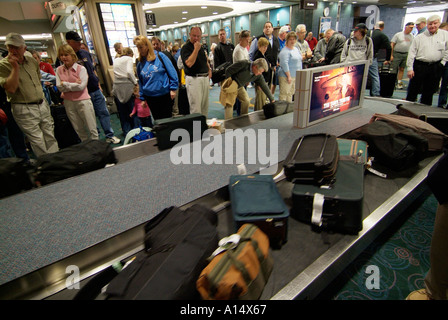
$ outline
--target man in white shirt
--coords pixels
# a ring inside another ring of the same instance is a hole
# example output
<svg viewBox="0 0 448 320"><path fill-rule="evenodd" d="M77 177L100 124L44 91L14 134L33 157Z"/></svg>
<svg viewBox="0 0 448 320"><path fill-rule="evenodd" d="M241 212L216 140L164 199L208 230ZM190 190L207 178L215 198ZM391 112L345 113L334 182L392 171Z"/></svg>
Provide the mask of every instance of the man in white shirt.
<svg viewBox="0 0 448 320"><path fill-rule="evenodd" d="M427 30L416 36L411 45L409 50L407 62L407 75L410 80L406 100L415 102L420 89L422 93L420 102L427 105L432 105L433 95L438 89L443 69L448 59L448 32L438 30L441 19L438 15L433 15L427 19Z"/></svg>
<svg viewBox="0 0 448 320"><path fill-rule="evenodd" d="M391 59L392 67L394 71L398 71L397 80L398 78L397 89L403 89L402 79L406 65L407 58L409 49L414 37L411 33L414 27L414 22L408 22L405 27L404 31L399 32L394 35L391 40L391 46L392 50Z"/></svg>

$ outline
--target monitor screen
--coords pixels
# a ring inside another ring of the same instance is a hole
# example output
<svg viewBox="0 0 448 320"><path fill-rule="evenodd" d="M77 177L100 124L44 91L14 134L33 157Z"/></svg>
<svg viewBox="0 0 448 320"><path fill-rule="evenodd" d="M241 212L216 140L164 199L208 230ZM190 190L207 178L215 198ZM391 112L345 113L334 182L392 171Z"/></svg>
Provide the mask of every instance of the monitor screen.
<svg viewBox="0 0 448 320"><path fill-rule="evenodd" d="M311 68L298 71L297 77L296 92L298 98L296 110L297 114L295 123L300 129L308 126L328 119L343 113L347 111L359 108L363 102L366 79L368 72L367 61L361 61L357 63L339 64L315 68Z"/></svg>
<svg viewBox="0 0 448 320"><path fill-rule="evenodd" d="M311 99L309 119L310 123L328 116L345 111L351 108L359 105L365 65L357 65L344 67L318 72L312 73L312 84Z"/></svg>

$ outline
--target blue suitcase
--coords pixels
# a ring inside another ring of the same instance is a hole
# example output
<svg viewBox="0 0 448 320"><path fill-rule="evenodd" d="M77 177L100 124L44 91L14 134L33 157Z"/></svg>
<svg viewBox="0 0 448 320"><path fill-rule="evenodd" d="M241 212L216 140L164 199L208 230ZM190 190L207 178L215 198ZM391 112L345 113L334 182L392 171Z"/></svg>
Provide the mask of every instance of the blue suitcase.
<svg viewBox="0 0 448 320"><path fill-rule="evenodd" d="M289 211L271 175L261 175L255 174L253 175L234 175L230 177L229 185L230 201L236 230L245 223L250 223L259 227L268 237L273 248L280 248L283 244L287 242L287 235Z"/></svg>

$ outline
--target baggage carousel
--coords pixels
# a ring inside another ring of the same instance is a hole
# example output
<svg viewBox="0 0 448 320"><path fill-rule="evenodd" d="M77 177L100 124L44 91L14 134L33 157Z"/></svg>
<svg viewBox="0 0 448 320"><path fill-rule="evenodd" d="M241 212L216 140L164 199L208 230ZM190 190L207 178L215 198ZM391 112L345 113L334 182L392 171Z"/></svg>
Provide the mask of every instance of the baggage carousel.
<svg viewBox="0 0 448 320"><path fill-rule="evenodd" d="M241 150L235 146L230 152L230 161L215 159L214 163L207 164L194 158L194 151L203 151L210 142L206 139L190 144L190 164L174 164L172 150L159 151L154 139L114 148L119 163L113 166L75 177L0 200L0 299L72 299L78 290L66 288L74 265L79 269L80 287L91 277L117 262L128 259L143 249L143 225L166 207L177 206L183 208L199 203L211 208L218 214L218 233L223 237L234 232L227 188L230 175L240 173L242 163L249 174L262 170L271 170L286 204L291 207L292 183L285 180L280 168L294 140L305 134L327 132L339 137L367 123L374 113L394 113L402 100L372 98L365 99L363 107L304 129L292 128L293 113L266 120L261 111L226 121L225 128L232 129L235 137L243 139L248 132L266 132L267 142L272 136L278 139L278 163L267 168L265 162L250 157L250 142ZM424 159L415 170L406 171L383 178L369 173L365 175L363 221L363 229L357 236L314 232L310 226L289 217L288 242L278 250L272 250L274 269L261 298L276 300L313 299L413 202L427 190L424 181L429 170L441 155L435 154Z"/></svg>

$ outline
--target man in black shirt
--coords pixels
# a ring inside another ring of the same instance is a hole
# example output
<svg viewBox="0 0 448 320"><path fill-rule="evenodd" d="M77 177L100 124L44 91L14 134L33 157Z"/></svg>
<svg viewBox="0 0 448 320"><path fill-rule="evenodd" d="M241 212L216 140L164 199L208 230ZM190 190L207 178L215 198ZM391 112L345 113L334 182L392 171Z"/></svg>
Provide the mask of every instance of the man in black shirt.
<svg viewBox="0 0 448 320"><path fill-rule="evenodd" d="M234 63L233 62L233 55L234 45L231 43L227 41L225 29L220 29L218 32L219 41L220 41L217 45L214 52L214 66L217 67L221 65L226 62Z"/></svg>
<svg viewBox="0 0 448 320"><path fill-rule="evenodd" d="M192 27L190 30L190 38L181 49L181 57L184 68L185 76L185 81L188 99L190 104L190 113L200 113L208 117L209 99L209 83L211 76L211 71L206 54L202 48L201 40L202 34L200 27Z"/></svg>
<svg viewBox="0 0 448 320"><path fill-rule="evenodd" d="M374 56L373 61L369 68L369 76L371 76L372 82L372 87L370 93L371 96L380 96L380 81L378 67L378 59L384 63L382 64L389 64L391 53L391 47L389 38L383 33L384 27L384 21L380 21L376 23L374 30L371 31L370 35L372 39L374 48Z"/></svg>

